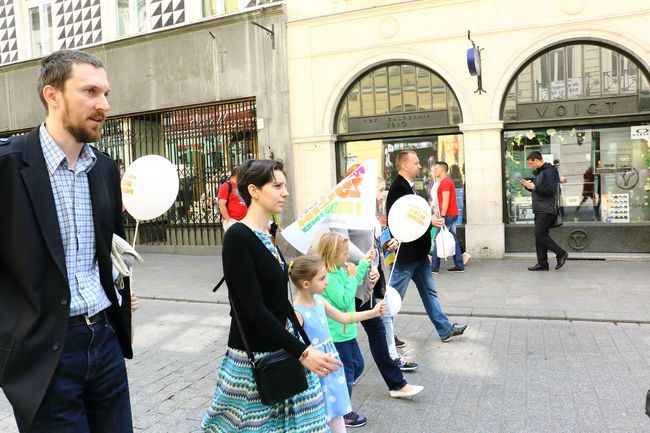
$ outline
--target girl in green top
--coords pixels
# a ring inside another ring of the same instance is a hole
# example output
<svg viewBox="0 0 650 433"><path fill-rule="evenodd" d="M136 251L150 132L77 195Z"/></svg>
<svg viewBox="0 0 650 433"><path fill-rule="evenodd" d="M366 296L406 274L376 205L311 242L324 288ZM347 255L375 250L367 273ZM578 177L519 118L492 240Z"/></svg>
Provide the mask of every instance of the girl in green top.
<svg viewBox="0 0 650 433"><path fill-rule="evenodd" d="M327 301L335 308L342 312L349 314L352 322L354 320L355 310L355 294L358 287L363 280L375 255L375 251L372 247L356 267L353 263L346 263L349 257L348 250L348 239L339 233L324 233L320 238L317 249L318 254L322 259L327 271L328 285L322 296ZM352 395L352 385L364 370L364 361L356 339L357 333L356 323L345 325L339 323L327 317L329 330L337 350L344 365L345 376L349 394ZM353 423L357 426L365 424L365 418L353 412L351 412L343 417L347 424Z"/></svg>

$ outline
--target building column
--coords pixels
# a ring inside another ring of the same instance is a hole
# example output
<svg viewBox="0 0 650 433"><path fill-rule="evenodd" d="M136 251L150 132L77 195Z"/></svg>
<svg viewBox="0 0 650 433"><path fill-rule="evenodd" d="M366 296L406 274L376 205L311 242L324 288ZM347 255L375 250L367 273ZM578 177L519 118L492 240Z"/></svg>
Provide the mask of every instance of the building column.
<svg viewBox="0 0 650 433"><path fill-rule="evenodd" d="M501 146L501 134L503 127L503 122L496 122L467 123L458 125L463 134L465 166L465 189L467 208L467 221L465 228L466 250L476 258L502 258L505 251L505 229L503 219L503 176Z"/></svg>
<svg viewBox="0 0 650 433"><path fill-rule="evenodd" d="M296 211L292 221L331 189L336 184L336 171L335 146L336 136L332 135L300 138L293 140L293 167L295 183L294 188L295 196L290 198Z"/></svg>

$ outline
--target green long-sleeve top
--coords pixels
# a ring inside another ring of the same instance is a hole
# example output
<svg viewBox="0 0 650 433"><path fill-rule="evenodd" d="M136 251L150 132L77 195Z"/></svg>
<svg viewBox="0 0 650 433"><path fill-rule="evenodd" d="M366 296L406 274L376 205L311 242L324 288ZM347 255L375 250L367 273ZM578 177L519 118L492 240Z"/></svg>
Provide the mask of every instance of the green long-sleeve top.
<svg viewBox="0 0 650 433"><path fill-rule="evenodd" d="M358 264L355 277L348 275L346 268L336 268L327 274L328 284L326 289L322 296L334 307L343 312L355 312L355 295L357 288L362 282L369 267L369 262L365 260L361 260ZM357 328L356 323L345 325L339 323L333 320L328 317L328 324L331 335L334 342L347 342L357 337Z"/></svg>

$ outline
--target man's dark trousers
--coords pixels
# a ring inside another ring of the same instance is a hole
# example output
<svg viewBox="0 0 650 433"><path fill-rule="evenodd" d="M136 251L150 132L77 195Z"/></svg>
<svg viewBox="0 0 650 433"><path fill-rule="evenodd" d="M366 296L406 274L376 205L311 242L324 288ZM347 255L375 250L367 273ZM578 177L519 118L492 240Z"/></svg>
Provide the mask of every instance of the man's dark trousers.
<svg viewBox="0 0 650 433"><path fill-rule="evenodd" d="M113 433L132 432L132 417L125 363L118 339L110 322L103 322L89 325L82 323L71 323L67 331L58 365L43 400L29 429L25 430L18 420L20 432L39 433Z"/></svg>
<svg viewBox="0 0 650 433"><path fill-rule="evenodd" d="M538 264L548 266L548 257L547 253L549 250L555 253L557 257L562 257L567 253L549 236L549 230L556 220L556 215L551 213L536 213L534 221L537 260Z"/></svg>
<svg viewBox="0 0 650 433"><path fill-rule="evenodd" d="M364 329L368 337L368 342L371 354L386 384L390 390L398 390L407 385L402 373L395 361L391 359L388 349L386 338L386 332L383 321L381 317L375 317L360 322ZM359 306L360 301L357 300L357 311L365 311L370 309L370 303L368 302L362 306ZM383 299L374 298L373 306Z"/></svg>

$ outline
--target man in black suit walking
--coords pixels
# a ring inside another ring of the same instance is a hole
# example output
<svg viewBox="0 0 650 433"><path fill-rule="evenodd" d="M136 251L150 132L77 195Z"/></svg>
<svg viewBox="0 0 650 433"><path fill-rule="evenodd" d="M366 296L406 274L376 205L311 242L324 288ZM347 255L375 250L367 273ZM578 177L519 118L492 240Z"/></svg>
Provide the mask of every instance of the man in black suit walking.
<svg viewBox="0 0 650 433"><path fill-rule="evenodd" d="M415 283L428 316L435 327L440 337L443 342L449 341L452 337L463 334L467 327L466 325L452 324L442 310L440 305L431 271L431 264L428 257L431 246L431 237L428 229L421 237L411 242L404 242L400 246L391 282L393 287L398 291L403 299L410 280L412 279ZM400 197L410 194L415 194L413 183L421 168L417 154L409 150L399 152L396 161L398 175L390 187L387 199L387 213ZM431 223L438 227L444 226L445 220L434 216Z"/></svg>
<svg viewBox="0 0 650 433"><path fill-rule="evenodd" d="M115 161L87 144L99 140L108 107L109 85L103 63L97 58L81 51L58 51L42 59L38 80L39 96L47 111L45 122L25 135L0 140L0 200L3 204L0 214L0 369L0 384L13 408L20 432L132 433L130 400L124 358L132 358L131 338L130 293L128 278L119 294L113 283L110 252L113 233L124 237L119 172Z"/></svg>

